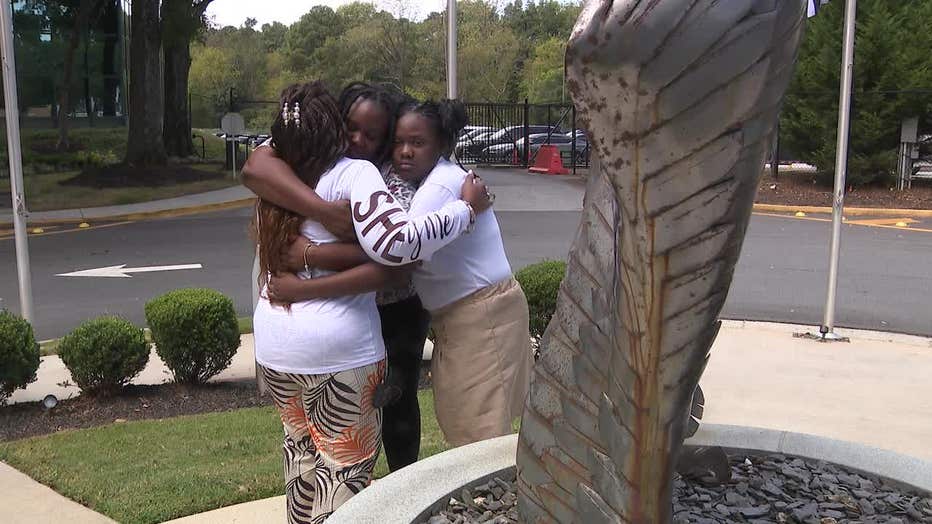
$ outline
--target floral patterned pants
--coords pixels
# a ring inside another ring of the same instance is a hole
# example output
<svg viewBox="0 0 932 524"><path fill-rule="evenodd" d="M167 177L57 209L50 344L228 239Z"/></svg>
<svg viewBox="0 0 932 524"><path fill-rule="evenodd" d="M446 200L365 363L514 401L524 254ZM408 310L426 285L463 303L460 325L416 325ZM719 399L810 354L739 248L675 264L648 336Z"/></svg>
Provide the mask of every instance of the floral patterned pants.
<svg viewBox="0 0 932 524"><path fill-rule="evenodd" d="M381 411L373 407L372 394L385 373L385 361L331 374L305 375L279 372L261 367L284 426L284 471L288 520L289 524L320 524L342 504L370 484L373 469L381 447Z"/></svg>

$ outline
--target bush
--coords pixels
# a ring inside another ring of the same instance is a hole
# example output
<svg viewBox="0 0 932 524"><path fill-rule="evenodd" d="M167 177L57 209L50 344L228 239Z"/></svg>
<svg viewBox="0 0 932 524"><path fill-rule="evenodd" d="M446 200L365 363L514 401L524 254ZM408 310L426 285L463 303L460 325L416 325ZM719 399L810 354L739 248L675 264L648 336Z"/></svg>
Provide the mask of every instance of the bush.
<svg viewBox="0 0 932 524"><path fill-rule="evenodd" d="M73 380L83 392L90 393L112 394L118 391L127 384L145 368L149 357L149 347L142 330L124 319L113 316L104 316L83 323L60 341L59 355L71 374Z"/></svg>
<svg viewBox="0 0 932 524"><path fill-rule="evenodd" d="M4 403L14 390L21 388L36 380L36 372L40 363L39 346L35 339L31 325L25 320L5 310L0 310L0 404Z"/></svg>
<svg viewBox="0 0 932 524"><path fill-rule="evenodd" d="M527 297L530 313L530 332L532 336L541 337L555 311L558 290L566 272L566 264L561 261L545 261L540 263L530 265L517 272L516 277Z"/></svg>
<svg viewBox="0 0 932 524"><path fill-rule="evenodd" d="M157 353L171 371L177 383L201 384L228 367L240 344L238 324L232 301L217 291L206 289L180 289L165 294L147 303L145 307L146 319L151 330Z"/></svg>

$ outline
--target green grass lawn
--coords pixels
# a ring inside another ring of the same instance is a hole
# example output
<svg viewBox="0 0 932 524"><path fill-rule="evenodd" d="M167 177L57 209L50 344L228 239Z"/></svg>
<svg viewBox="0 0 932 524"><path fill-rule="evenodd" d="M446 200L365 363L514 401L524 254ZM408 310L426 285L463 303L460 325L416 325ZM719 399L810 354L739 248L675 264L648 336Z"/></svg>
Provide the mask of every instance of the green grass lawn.
<svg viewBox="0 0 932 524"><path fill-rule="evenodd" d="M99 167L120 162L125 155L127 129L122 128L91 128L73 129L70 134L74 150L66 152L56 152L57 130L24 129L22 135L25 196L29 210L38 211L118 205L149 201L214 190L236 185L238 181L222 165L225 155L224 142L207 130L195 130L196 136L204 138L203 146L209 163L192 163L189 167L224 174L223 178L183 183L161 187L125 187L98 189L93 187L65 186L61 182L76 175L87 167ZM0 170L5 172L0 178L0 194L10 192L10 179L5 173L7 167L5 139L0 132ZM196 154L201 156L202 144L200 138L194 138Z"/></svg>
<svg viewBox="0 0 932 524"><path fill-rule="evenodd" d="M284 494L280 449L282 434L280 419L273 408L253 408L230 412L116 424L85 430L60 432L56 434L0 444L0 459L62 494L122 523L153 523L234 504ZM419 393L422 415L421 458L433 455L448 448L437 425L434 413L432 391L426 390ZM376 466L375 477L382 477L388 473L383 455Z"/></svg>
<svg viewBox="0 0 932 524"><path fill-rule="evenodd" d="M77 172L68 172L45 174L35 174L24 176L24 187L27 206L32 211L38 211L120 205L156 200L209 191L237 185L239 181L231 176L159 187L143 187L99 188L59 185L62 181L75 176ZM0 193L8 193L10 189L10 179L0 179ZM194 165L199 169L222 170L222 165Z"/></svg>

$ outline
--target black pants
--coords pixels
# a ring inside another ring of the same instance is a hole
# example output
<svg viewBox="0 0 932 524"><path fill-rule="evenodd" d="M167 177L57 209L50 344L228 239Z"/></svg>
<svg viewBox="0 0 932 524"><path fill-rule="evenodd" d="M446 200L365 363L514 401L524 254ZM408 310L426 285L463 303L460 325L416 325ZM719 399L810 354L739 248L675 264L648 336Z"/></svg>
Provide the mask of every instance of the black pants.
<svg viewBox="0 0 932 524"><path fill-rule="evenodd" d="M388 366L386 381L388 385L398 386L401 390L401 397L395 402L384 407L382 431L383 445L390 470L395 471L418 460L421 433L420 412L417 395L420 367L430 322L430 313L423 308L419 298L415 296L395 303L379 306L383 338L386 346Z"/></svg>

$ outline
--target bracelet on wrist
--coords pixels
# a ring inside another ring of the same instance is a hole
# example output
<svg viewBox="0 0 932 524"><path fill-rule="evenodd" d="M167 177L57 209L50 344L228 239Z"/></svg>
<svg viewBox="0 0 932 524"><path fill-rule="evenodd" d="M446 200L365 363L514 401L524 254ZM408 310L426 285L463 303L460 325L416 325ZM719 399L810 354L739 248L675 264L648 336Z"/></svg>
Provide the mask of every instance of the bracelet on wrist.
<svg viewBox="0 0 932 524"><path fill-rule="evenodd" d="M476 213L472 205L467 201L463 200L469 212L469 223L464 231L467 233L469 233L474 229L476 221Z"/></svg>
<svg viewBox="0 0 932 524"><path fill-rule="evenodd" d="M309 241L305 247L303 255L304 269L306 273L310 274L310 266L308 258L308 253L310 249L314 244Z"/></svg>

